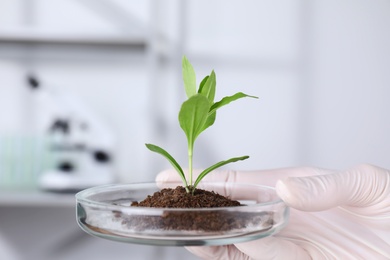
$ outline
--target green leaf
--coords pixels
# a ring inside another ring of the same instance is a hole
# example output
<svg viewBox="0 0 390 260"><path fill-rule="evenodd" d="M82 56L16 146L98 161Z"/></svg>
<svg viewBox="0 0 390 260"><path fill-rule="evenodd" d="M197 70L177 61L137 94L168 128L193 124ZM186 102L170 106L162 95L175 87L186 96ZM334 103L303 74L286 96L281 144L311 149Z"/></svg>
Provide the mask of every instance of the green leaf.
<svg viewBox="0 0 390 260"><path fill-rule="evenodd" d="M184 84L186 94L188 98L196 94L196 77L194 69L186 57L184 56L182 60L182 73Z"/></svg>
<svg viewBox="0 0 390 260"><path fill-rule="evenodd" d="M216 110L221 107L230 103L231 102L241 98L247 97L256 98L258 97L248 95L241 92L239 92L232 96L225 97L220 101L216 103L215 103L211 106L209 114L203 129L202 131L206 130L209 127L213 125L216 119Z"/></svg>
<svg viewBox="0 0 390 260"><path fill-rule="evenodd" d="M206 121L203 127L202 132L208 128L209 127L213 125L216 119L216 111L212 111L214 112L209 113Z"/></svg>
<svg viewBox="0 0 390 260"><path fill-rule="evenodd" d="M188 185L185 176L184 172L181 167L173 157L166 151L162 148L158 146L151 144L145 144L148 149L159 154L163 156L169 161L179 174L186 188Z"/></svg>
<svg viewBox="0 0 390 260"><path fill-rule="evenodd" d="M210 75L207 79L205 83L200 87L198 93L200 93L206 96L211 104L213 104L216 90L216 76L214 71L212 71Z"/></svg>
<svg viewBox="0 0 390 260"><path fill-rule="evenodd" d="M203 87L207 80L208 80L209 76L208 75L206 76L205 77L201 82L199 88L198 93L201 93Z"/></svg>
<svg viewBox="0 0 390 260"><path fill-rule="evenodd" d="M231 159L219 162L213 165L201 172L201 173L197 178L193 186L194 188L194 190L199 183L207 174L216 169L227 164L242 160L248 159L250 157L248 156L242 156L240 157L231 158Z"/></svg>
<svg viewBox="0 0 390 260"><path fill-rule="evenodd" d="M233 101L234 101L241 98L248 97L255 98L259 98L257 97L248 95L244 93L240 92L239 92L235 94L234 95L225 97L218 102L215 103L211 106L210 111L211 112L215 111L221 107L226 105Z"/></svg>
<svg viewBox="0 0 390 260"><path fill-rule="evenodd" d="M200 94L195 94L197 95L192 96L186 101L182 105L179 114L179 122L181 127L185 133L187 137L188 143L192 147L196 138L197 138L199 134L203 131L203 127L207 119L209 112L210 108L210 104L208 100L204 95Z"/></svg>

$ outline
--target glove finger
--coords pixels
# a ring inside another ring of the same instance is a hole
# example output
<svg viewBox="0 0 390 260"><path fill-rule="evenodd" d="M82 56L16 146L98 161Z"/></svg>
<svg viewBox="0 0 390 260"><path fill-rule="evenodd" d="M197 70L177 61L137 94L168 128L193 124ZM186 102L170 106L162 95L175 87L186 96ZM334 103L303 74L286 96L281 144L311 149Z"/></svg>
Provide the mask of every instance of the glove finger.
<svg viewBox="0 0 390 260"><path fill-rule="evenodd" d="M291 242L284 239L271 236L257 240L252 241L238 244L235 245L239 250L252 259L292 259L290 260L298 259L300 260L311 259L307 252L299 246Z"/></svg>
<svg viewBox="0 0 390 260"><path fill-rule="evenodd" d="M390 175L389 171L370 165L361 165L348 171L332 174L318 176L304 177L299 178L289 177L276 183L276 189L279 196L290 206L303 211L317 211L324 210L339 206L366 207L388 200L390 193Z"/></svg>
<svg viewBox="0 0 390 260"><path fill-rule="evenodd" d="M318 168L310 167L297 167L295 168L285 168L269 170L249 171L228 171L220 170L214 171L208 174L203 180L210 182L228 182L251 183L275 187L276 181L287 176L293 176L297 177L306 176L318 175L323 174L327 174L331 173L330 171ZM156 182L160 183L175 182L181 182L180 178L176 171L172 169L168 169L158 174L156 178ZM194 180L201 172L201 170L196 169L198 170L194 170Z"/></svg>
<svg viewBox="0 0 390 260"><path fill-rule="evenodd" d="M193 254L203 259L207 259L207 260L211 259L220 260L230 259L241 260L246 260L250 258L244 254L244 253L240 251L233 245L227 245L225 246L212 246L190 247L186 247L187 250Z"/></svg>

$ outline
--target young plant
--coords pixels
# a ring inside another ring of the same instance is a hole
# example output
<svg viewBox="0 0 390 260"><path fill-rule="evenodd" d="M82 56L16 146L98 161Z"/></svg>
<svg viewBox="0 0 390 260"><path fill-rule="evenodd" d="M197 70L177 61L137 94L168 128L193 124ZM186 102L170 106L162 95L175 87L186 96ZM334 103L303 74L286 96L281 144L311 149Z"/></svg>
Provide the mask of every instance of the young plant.
<svg viewBox="0 0 390 260"><path fill-rule="evenodd" d="M178 173L182 180L187 192L194 192L198 184L207 174L216 169L227 164L238 161L248 159L249 156L236 157L223 161L221 161L203 170L193 183L193 153L195 141L198 136L215 122L216 118L216 111L220 108L238 99L246 97L258 98L239 92L231 96L224 97L219 102L214 102L216 87L216 76L214 70L200 82L199 88L197 88L195 71L185 56L182 61L182 72L185 90L188 99L182 104L178 117L180 126L184 132L187 138L188 154L188 163L189 175L187 180L182 167L178 163L167 151L160 147L152 144L145 144L148 149L165 157L172 165Z"/></svg>

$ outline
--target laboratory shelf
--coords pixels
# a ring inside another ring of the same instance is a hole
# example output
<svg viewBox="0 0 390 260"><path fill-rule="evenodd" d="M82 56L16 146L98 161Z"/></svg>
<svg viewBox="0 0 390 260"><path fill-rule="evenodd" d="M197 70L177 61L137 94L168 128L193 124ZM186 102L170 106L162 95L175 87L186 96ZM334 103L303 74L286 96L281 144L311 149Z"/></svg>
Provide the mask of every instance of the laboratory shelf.
<svg viewBox="0 0 390 260"><path fill-rule="evenodd" d="M60 193L48 192L37 190L6 190L2 189L0 192L0 207L75 207L75 200L74 193Z"/></svg>
<svg viewBox="0 0 390 260"><path fill-rule="evenodd" d="M45 32L33 30L16 30L12 31L0 31L0 43L5 44L35 44L79 46L100 46L123 47L134 47L145 48L147 44L147 38L141 34L136 34L127 36L112 34L95 34L67 33L69 34L61 33Z"/></svg>

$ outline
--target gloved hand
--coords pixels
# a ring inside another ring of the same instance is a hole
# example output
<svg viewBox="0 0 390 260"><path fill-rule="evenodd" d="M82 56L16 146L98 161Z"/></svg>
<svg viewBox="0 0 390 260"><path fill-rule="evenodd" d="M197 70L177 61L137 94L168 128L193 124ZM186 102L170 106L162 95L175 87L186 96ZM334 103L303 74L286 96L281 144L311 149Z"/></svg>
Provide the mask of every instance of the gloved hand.
<svg viewBox="0 0 390 260"><path fill-rule="evenodd" d="M278 233L272 236L253 241L226 246L194 247L187 248L192 253L204 259L318 259L390 259L390 171L370 165L360 165L349 170L341 172L310 167L300 168L290 168L274 170L237 172L233 171L220 171L211 173L203 180L212 181L255 183L272 186L276 186L277 193L290 207L290 217L288 225ZM178 174L172 169L158 174L157 182L180 181Z"/></svg>

